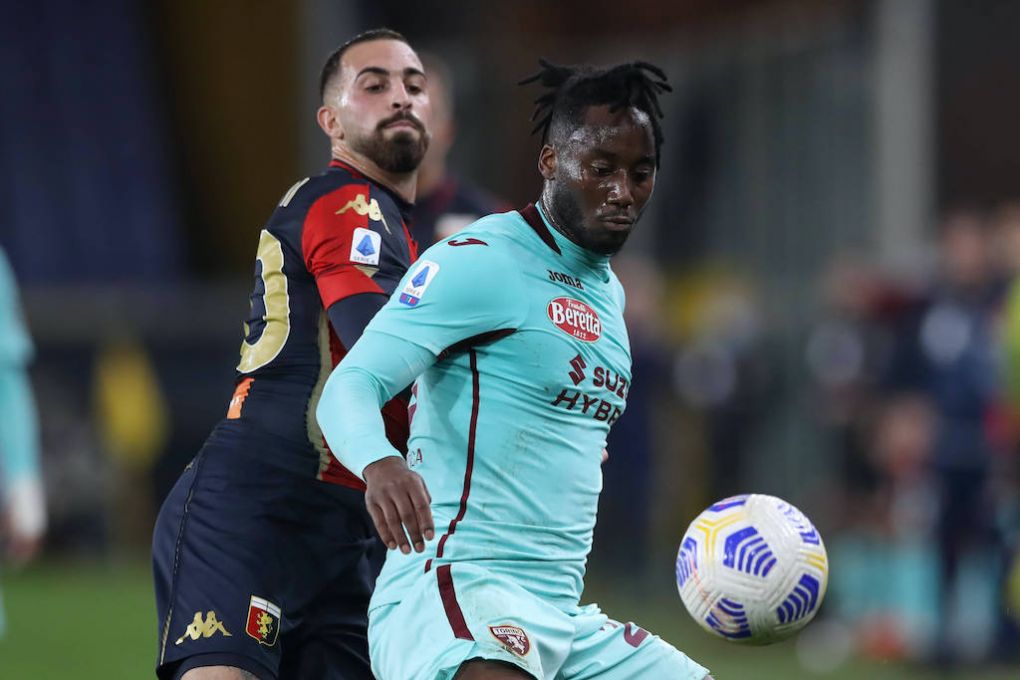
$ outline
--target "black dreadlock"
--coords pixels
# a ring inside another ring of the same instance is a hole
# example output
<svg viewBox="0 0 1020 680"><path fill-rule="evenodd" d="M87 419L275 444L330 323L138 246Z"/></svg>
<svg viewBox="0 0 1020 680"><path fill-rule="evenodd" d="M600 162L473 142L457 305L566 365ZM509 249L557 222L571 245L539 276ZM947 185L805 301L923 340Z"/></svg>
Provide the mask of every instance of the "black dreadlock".
<svg viewBox="0 0 1020 680"><path fill-rule="evenodd" d="M345 52L351 47L357 44L377 40L393 40L408 43L407 39L399 32L386 28L378 28L365 31L351 38L333 51L326 60L320 75L320 99L324 99L327 87L334 76L338 73L341 59Z"/></svg>
<svg viewBox="0 0 1020 680"><path fill-rule="evenodd" d="M522 85L538 82L543 86L552 89L534 100L536 107L530 121L538 121L531 133L542 131L542 144L547 143L550 137L558 138L560 125L572 130L581 122L584 111L590 106L609 104L611 111L633 106L649 115L653 131L657 166L663 137L659 120L663 115L658 98L661 93L672 91L665 74L659 67L645 61L637 61L600 69L589 65L561 66L540 58L541 70L517 84Z"/></svg>

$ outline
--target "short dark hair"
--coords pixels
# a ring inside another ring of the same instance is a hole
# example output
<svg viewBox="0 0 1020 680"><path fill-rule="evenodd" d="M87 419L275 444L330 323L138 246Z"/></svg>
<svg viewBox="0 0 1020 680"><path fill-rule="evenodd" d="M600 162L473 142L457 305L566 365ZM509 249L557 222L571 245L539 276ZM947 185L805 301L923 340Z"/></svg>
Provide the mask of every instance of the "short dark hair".
<svg viewBox="0 0 1020 680"><path fill-rule="evenodd" d="M546 144L551 136L557 142L561 131L573 130L581 123L585 111L591 106L609 104L611 112L628 107L634 107L646 113L651 121L655 145L656 165L658 165L663 136L659 119L663 116L658 97L660 93L672 91L663 70L649 62L639 61L621 64L606 68L599 68L589 65L561 66L540 58L541 71L521 81L520 85L538 82L551 90L535 99L536 108L530 120L538 120L532 132L542 131L542 142Z"/></svg>
<svg viewBox="0 0 1020 680"><path fill-rule="evenodd" d="M351 47L357 44L377 40L395 40L409 44L406 38L397 31L383 27L368 30L354 36L334 50L327 59L321 71L319 84L320 98L324 100L327 87L334 76L338 73L341 60L346 51Z"/></svg>

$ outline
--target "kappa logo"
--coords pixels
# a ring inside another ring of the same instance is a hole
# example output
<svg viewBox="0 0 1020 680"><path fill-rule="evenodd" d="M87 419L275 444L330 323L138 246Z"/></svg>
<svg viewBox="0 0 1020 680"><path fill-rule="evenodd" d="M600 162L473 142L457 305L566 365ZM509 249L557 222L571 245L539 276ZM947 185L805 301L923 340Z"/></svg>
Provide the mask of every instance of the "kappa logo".
<svg viewBox="0 0 1020 680"><path fill-rule="evenodd" d="M204 621L201 612L196 612L192 621L187 627L186 631L181 637L177 639L175 644L179 645L187 639L196 640L203 638L208 638L217 633L223 634L228 637L233 636L226 629L223 623L219 621L214 611L207 611Z"/></svg>
<svg viewBox="0 0 1020 680"><path fill-rule="evenodd" d="M507 624L496 626L489 626L490 633L510 652L521 657L526 656L530 650L530 641L526 633L522 628Z"/></svg>
<svg viewBox="0 0 1020 680"><path fill-rule="evenodd" d="M426 290L433 280L441 267L436 263L428 260L421 260L410 280L404 287L399 298L399 302L408 306L416 306L420 301Z"/></svg>
<svg viewBox="0 0 1020 680"><path fill-rule="evenodd" d="M381 235L374 231L361 227L357 227L353 232L351 248L349 258L352 263L377 266L380 260L381 244Z"/></svg>
<svg viewBox="0 0 1020 680"><path fill-rule="evenodd" d="M377 199L373 199L369 202L365 194L359 193L355 198L347 202L345 205L334 213L338 215L341 215L352 209L360 216L366 216L375 221L382 221L383 217Z"/></svg>
<svg viewBox="0 0 1020 680"><path fill-rule="evenodd" d="M553 299L548 305L547 310L548 316L556 327L575 338L587 342L595 342L599 340L602 331L601 322L596 312L585 303L573 298L561 297Z"/></svg>
<svg viewBox="0 0 1020 680"><path fill-rule="evenodd" d="M261 644L267 646L273 646L277 640L279 629L281 610L279 606L272 603L265 599L253 595L251 597L246 626L246 631L248 635L255 639Z"/></svg>

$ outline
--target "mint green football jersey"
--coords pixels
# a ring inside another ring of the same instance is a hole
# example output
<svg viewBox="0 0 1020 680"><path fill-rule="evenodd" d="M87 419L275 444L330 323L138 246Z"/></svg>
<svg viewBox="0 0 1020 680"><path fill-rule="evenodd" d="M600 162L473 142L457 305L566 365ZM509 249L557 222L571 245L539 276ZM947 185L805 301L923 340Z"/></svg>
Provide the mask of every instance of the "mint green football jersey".
<svg viewBox="0 0 1020 680"><path fill-rule="evenodd" d="M400 601L420 577L446 564L472 561L508 578L566 612L577 608L602 485L601 456L610 427L623 413L631 378L631 352L623 318L624 292L606 257L584 250L551 228L539 209L531 205L523 211L492 215L426 250L338 369L387 386L375 399L402 388L397 377L378 374L400 372L410 361L406 343L429 359L414 385L407 459L409 466L421 475L431 495L436 534L423 554L389 551L371 607ZM350 400L336 419L321 405L318 416L332 448L344 464L360 475L365 466L394 451L381 438L381 426L370 408L350 408ZM365 429L357 421L363 411L374 427Z"/></svg>

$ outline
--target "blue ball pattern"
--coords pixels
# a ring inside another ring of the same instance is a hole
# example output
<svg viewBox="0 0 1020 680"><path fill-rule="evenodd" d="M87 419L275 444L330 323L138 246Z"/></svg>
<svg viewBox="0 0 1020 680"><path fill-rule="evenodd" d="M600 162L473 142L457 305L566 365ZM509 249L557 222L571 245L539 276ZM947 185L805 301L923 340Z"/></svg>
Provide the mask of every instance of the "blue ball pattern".
<svg viewBox="0 0 1020 680"><path fill-rule="evenodd" d="M765 578L777 562L772 550L764 539L754 527L748 526L727 536L724 543L724 554L723 565L748 574Z"/></svg>
<svg viewBox="0 0 1020 680"><path fill-rule="evenodd" d="M724 637L732 639L739 639L751 636L750 625L744 607L739 602L726 598L720 598L706 618L706 623Z"/></svg>
<svg viewBox="0 0 1020 680"><path fill-rule="evenodd" d="M817 606L820 587L819 581L813 576L809 574L803 574L799 582L776 611L780 623L785 624L798 620L815 610Z"/></svg>
<svg viewBox="0 0 1020 680"><path fill-rule="evenodd" d="M676 575L678 584L681 589L697 568L697 542L691 537L686 537L682 543L678 552L676 563Z"/></svg>
<svg viewBox="0 0 1020 680"><path fill-rule="evenodd" d="M734 507L745 505L750 494L743 494L726 498L710 506L706 511L719 512Z"/></svg>

